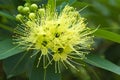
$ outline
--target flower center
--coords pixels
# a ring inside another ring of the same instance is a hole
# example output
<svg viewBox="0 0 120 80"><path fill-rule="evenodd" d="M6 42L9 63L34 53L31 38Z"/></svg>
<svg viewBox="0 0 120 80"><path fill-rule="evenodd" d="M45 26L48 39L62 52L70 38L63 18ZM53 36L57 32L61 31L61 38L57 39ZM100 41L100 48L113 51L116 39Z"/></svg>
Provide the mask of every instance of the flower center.
<svg viewBox="0 0 120 80"><path fill-rule="evenodd" d="M58 48L58 53L62 53L64 50L63 48Z"/></svg>
<svg viewBox="0 0 120 80"><path fill-rule="evenodd" d="M47 45L47 41L43 41L42 44L44 47Z"/></svg>
<svg viewBox="0 0 120 80"><path fill-rule="evenodd" d="M59 33L55 33L55 37L57 38L61 36L60 35Z"/></svg>

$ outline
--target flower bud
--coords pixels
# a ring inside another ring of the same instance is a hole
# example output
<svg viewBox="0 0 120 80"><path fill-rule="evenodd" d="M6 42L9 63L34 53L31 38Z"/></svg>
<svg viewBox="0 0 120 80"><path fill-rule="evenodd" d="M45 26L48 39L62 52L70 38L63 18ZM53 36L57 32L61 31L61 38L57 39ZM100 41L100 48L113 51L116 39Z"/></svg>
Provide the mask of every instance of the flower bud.
<svg viewBox="0 0 120 80"><path fill-rule="evenodd" d="M35 13L31 13L30 12L29 17L32 21L33 18L34 20L36 16Z"/></svg>
<svg viewBox="0 0 120 80"><path fill-rule="evenodd" d="M34 24L32 21L27 21L26 23L27 27L29 27Z"/></svg>
<svg viewBox="0 0 120 80"><path fill-rule="evenodd" d="M23 6L18 6L17 10L20 12L22 12L23 8Z"/></svg>
<svg viewBox="0 0 120 80"><path fill-rule="evenodd" d="M29 7L30 5L30 3L25 3L24 5L25 7Z"/></svg>
<svg viewBox="0 0 120 80"><path fill-rule="evenodd" d="M38 9L38 13L42 16L45 15L45 9Z"/></svg>
<svg viewBox="0 0 120 80"><path fill-rule="evenodd" d="M34 11L38 9L38 6L36 4L32 4L30 7L31 11Z"/></svg>
<svg viewBox="0 0 120 80"><path fill-rule="evenodd" d="M22 11L24 14L28 13L30 11L29 7L24 7Z"/></svg>
<svg viewBox="0 0 120 80"><path fill-rule="evenodd" d="M17 14L19 15L16 15L16 19L18 20L22 20L23 16L21 14Z"/></svg>

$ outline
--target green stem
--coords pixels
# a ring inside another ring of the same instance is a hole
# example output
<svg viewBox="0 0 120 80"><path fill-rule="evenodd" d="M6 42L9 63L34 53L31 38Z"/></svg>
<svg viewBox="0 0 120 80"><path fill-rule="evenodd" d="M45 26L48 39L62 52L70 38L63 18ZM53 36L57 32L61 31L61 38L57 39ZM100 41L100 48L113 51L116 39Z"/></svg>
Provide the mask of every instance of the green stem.
<svg viewBox="0 0 120 80"><path fill-rule="evenodd" d="M44 80L46 80L46 69L44 69Z"/></svg>

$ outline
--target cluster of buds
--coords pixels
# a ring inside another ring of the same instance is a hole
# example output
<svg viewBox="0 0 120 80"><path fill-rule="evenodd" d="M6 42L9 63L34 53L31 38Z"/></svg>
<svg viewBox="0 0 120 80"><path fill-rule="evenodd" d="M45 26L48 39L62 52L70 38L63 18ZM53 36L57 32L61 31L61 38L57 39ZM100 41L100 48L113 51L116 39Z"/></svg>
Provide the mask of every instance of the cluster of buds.
<svg viewBox="0 0 120 80"><path fill-rule="evenodd" d="M22 20L26 19L24 18L28 18L32 19L30 20L35 19L36 15L37 14L35 14L38 9L38 6L35 4L25 3L25 5L23 6L18 6L18 8L17 8L19 13L21 14L17 14L16 19L21 21Z"/></svg>
<svg viewBox="0 0 120 80"><path fill-rule="evenodd" d="M40 64L42 58L43 60L43 67L46 68L47 68L49 64L55 63L55 72L60 72L60 64L62 64L64 65L66 69L70 66L75 69L77 70L75 64L81 64L75 61L75 59L77 59L81 60L85 58L85 55L89 53L89 50L93 49L91 47L91 46L94 42L93 40L93 36L91 35L94 31L87 27L85 23L83 22L86 20L84 20L76 9L68 5L66 5L59 13L55 10L52 14L51 11L51 7L39 7L35 4L31 4L27 3L23 6L18 6L18 9L19 13L16 17L22 24L22 25L17 27L15 30L16 35L13 41L21 47L27 50L34 50L34 52L35 53L31 54L31 57L35 56L38 54L40 54L38 61L37 68Z"/></svg>

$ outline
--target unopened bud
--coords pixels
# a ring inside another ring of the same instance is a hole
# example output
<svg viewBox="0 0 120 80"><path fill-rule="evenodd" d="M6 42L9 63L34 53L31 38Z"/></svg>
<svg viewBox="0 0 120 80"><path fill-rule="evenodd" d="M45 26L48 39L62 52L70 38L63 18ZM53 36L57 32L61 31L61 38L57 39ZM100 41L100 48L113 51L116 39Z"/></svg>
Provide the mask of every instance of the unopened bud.
<svg viewBox="0 0 120 80"><path fill-rule="evenodd" d="M29 13L30 10L29 7L24 7L22 11L24 14Z"/></svg>
<svg viewBox="0 0 120 80"><path fill-rule="evenodd" d="M21 13L23 9L23 6L18 6L17 10Z"/></svg>
<svg viewBox="0 0 120 80"><path fill-rule="evenodd" d="M31 11L34 11L38 9L38 6L36 4L32 4L30 7Z"/></svg>
<svg viewBox="0 0 120 80"><path fill-rule="evenodd" d="M31 21L27 21L26 24L29 28L32 24L35 24Z"/></svg>
<svg viewBox="0 0 120 80"><path fill-rule="evenodd" d="M25 3L24 5L25 7L29 7L30 5L30 3Z"/></svg>
<svg viewBox="0 0 120 80"><path fill-rule="evenodd" d="M16 19L20 21L21 19L22 21L23 16L21 14L17 14L19 15L16 15Z"/></svg>
<svg viewBox="0 0 120 80"><path fill-rule="evenodd" d="M40 9L39 8L38 13L43 16L44 14L45 16L45 9Z"/></svg>
<svg viewBox="0 0 120 80"><path fill-rule="evenodd" d="M32 21L33 18L34 20L36 16L35 13L31 13L30 12L29 17Z"/></svg>

